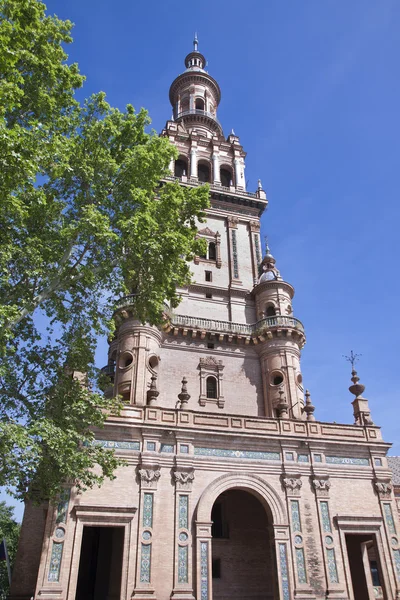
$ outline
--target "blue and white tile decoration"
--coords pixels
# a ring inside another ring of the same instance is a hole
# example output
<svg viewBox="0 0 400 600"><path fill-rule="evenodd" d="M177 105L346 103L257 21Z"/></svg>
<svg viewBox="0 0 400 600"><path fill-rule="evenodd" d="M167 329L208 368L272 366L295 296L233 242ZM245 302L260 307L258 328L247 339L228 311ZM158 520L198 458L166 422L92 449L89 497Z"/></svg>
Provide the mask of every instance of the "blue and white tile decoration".
<svg viewBox="0 0 400 600"><path fill-rule="evenodd" d="M305 562L305 557L303 548L297 548L295 549L296 559L298 578L298 580L300 584L305 583L307 583L306 571Z"/></svg>
<svg viewBox="0 0 400 600"><path fill-rule="evenodd" d="M48 582L59 582L60 576L60 571L63 551L63 547L64 543L62 542L53 542L50 563L49 571L48 576Z"/></svg>
<svg viewBox="0 0 400 600"><path fill-rule="evenodd" d="M70 497L70 489L64 489L60 495L60 499L57 506L57 510L56 523L66 523L67 519L69 501Z"/></svg>
<svg viewBox="0 0 400 600"><path fill-rule="evenodd" d="M141 553L140 576L140 583L150 583L151 559L151 544L145 544L141 543Z"/></svg>
<svg viewBox="0 0 400 600"><path fill-rule="evenodd" d="M178 546L178 583L188 583L188 546Z"/></svg>
<svg viewBox="0 0 400 600"><path fill-rule="evenodd" d="M178 518L179 522L179 528L183 528L188 529L188 496L186 495L180 495L179 498L179 506L178 510L179 514Z"/></svg>
<svg viewBox="0 0 400 600"><path fill-rule="evenodd" d="M200 542L200 568L201 572L200 577L200 582L201 600L208 600L208 542Z"/></svg>
<svg viewBox="0 0 400 600"><path fill-rule="evenodd" d="M183 453L188 454L189 452L189 446L186 444L181 444L180 447L180 452Z"/></svg>
<svg viewBox="0 0 400 600"><path fill-rule="evenodd" d="M333 548L329 548L325 551L327 552L327 558L328 568L329 578L331 583L339 583L335 555L335 551Z"/></svg>
<svg viewBox="0 0 400 600"><path fill-rule="evenodd" d="M386 503L383 504L383 505L385 517L387 523L388 529L391 534L395 534L396 532L391 506L390 504Z"/></svg>
<svg viewBox="0 0 400 600"><path fill-rule="evenodd" d="M92 445L101 447L106 448L120 450L140 450L140 442L136 441L122 441L100 440L93 440Z"/></svg>
<svg viewBox="0 0 400 600"><path fill-rule="evenodd" d="M309 456L306 454L299 454L298 457L298 462L303 462L308 463L309 461Z"/></svg>
<svg viewBox="0 0 400 600"><path fill-rule="evenodd" d="M334 456L326 456L326 463L331 464L343 464L363 466L368 466L369 464L369 459L365 458L340 457Z"/></svg>
<svg viewBox="0 0 400 600"><path fill-rule="evenodd" d="M321 454L314 454L314 462L322 463L320 462L322 462L322 458Z"/></svg>
<svg viewBox="0 0 400 600"><path fill-rule="evenodd" d="M320 504L321 515L322 521L322 527L324 532L328 532L328 533L332 531L331 526L329 511L328 502L324 501L321 501Z"/></svg>
<svg viewBox="0 0 400 600"><path fill-rule="evenodd" d="M152 527L153 523L153 493L144 493L143 498L143 512L142 523L143 527Z"/></svg>
<svg viewBox="0 0 400 600"><path fill-rule="evenodd" d="M296 531L301 532L301 524L300 515L299 504L298 500L291 500L291 511L292 523L293 531Z"/></svg>
<svg viewBox="0 0 400 600"><path fill-rule="evenodd" d="M400 550L398 549L394 550L393 551L394 557L396 570L397 576L398 581L400 582Z"/></svg>
<svg viewBox="0 0 400 600"><path fill-rule="evenodd" d="M280 568L281 576L281 580L283 596L283 600L290 600L290 596L288 572L286 545L280 543L279 546Z"/></svg>
<svg viewBox="0 0 400 600"><path fill-rule="evenodd" d="M194 447L194 454L200 456L204 456L238 458L254 459L265 460L269 460L280 461L280 454L276 452L249 451L233 450L217 448L210 448Z"/></svg>
<svg viewBox="0 0 400 600"><path fill-rule="evenodd" d="M147 451L155 451L156 449L156 443L151 441L147 441Z"/></svg>
<svg viewBox="0 0 400 600"><path fill-rule="evenodd" d="M160 452L167 453L174 453L174 446L170 444L168 444L162 443L160 447Z"/></svg>
<svg viewBox="0 0 400 600"><path fill-rule="evenodd" d="M294 461L294 453L292 452L286 452L285 455L285 460L288 461Z"/></svg>

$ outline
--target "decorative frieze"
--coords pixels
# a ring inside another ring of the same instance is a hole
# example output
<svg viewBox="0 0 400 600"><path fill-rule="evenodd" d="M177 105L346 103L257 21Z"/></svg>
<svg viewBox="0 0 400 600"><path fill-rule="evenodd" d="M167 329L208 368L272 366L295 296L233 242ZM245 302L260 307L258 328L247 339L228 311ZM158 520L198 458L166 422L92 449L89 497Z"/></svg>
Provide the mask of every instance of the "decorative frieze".
<svg viewBox="0 0 400 600"><path fill-rule="evenodd" d="M101 447L106 448L118 450L140 450L140 441L123 441L101 440L93 440L92 445Z"/></svg>
<svg viewBox="0 0 400 600"><path fill-rule="evenodd" d="M326 456L326 463L329 464L354 465L363 466L369 466L369 459L365 458L349 457Z"/></svg>
<svg viewBox="0 0 400 600"><path fill-rule="evenodd" d="M158 480L160 478L161 474L160 470L158 466L147 468L142 468L138 469L138 474L140 479L141 487L144 488L156 489Z"/></svg>
<svg viewBox="0 0 400 600"><path fill-rule="evenodd" d="M300 495L300 491L302 486L302 481L299 475L297 476L289 476L285 474L282 477L282 482L285 489L288 495Z"/></svg>
<svg viewBox="0 0 400 600"><path fill-rule="evenodd" d="M329 491L331 487L331 483L329 479L329 478L316 477L312 479L312 485L314 489L317 496L318 497L328 497L329 495Z"/></svg>
<svg viewBox="0 0 400 600"><path fill-rule="evenodd" d="M292 528L294 532L301 532L301 523L300 514L299 501L297 500L291 500L290 502L291 512Z"/></svg>
<svg viewBox="0 0 400 600"><path fill-rule="evenodd" d="M235 279L239 279L239 271L238 260L237 239L236 230L232 229L231 236L232 244L232 248L233 270L233 275Z"/></svg>
<svg viewBox="0 0 400 600"><path fill-rule="evenodd" d="M280 461L280 452L274 452L250 451L216 448L210 448L194 447L194 455L203 456L217 457L222 458L231 458L265 460Z"/></svg>
<svg viewBox="0 0 400 600"><path fill-rule="evenodd" d="M143 506L142 521L142 525L145 529L146 527L152 528L153 524L153 493L143 493Z"/></svg>
<svg viewBox="0 0 400 600"><path fill-rule="evenodd" d="M331 532L332 530L329 512L329 509L328 502L324 501L321 501L320 504L321 518L322 524L322 528L324 532Z"/></svg>
<svg viewBox="0 0 400 600"><path fill-rule="evenodd" d="M389 481L381 481L377 480L374 482L374 486L377 492L379 497L382 499L387 499L391 497L392 489L392 483Z"/></svg>
<svg viewBox="0 0 400 600"><path fill-rule="evenodd" d="M141 543L141 552L140 575L140 583L150 583L151 565L151 544Z"/></svg>
<svg viewBox="0 0 400 600"><path fill-rule="evenodd" d="M68 509L70 497L70 488L63 490L60 495L60 498L57 506L56 523L66 523L67 519Z"/></svg>
<svg viewBox="0 0 400 600"><path fill-rule="evenodd" d="M192 486L192 483L194 479L194 471L192 470L188 471L176 470L173 473L173 477L178 491L179 490L190 490Z"/></svg>
<svg viewBox="0 0 400 600"><path fill-rule="evenodd" d="M329 548L326 550L327 556L327 561L328 571L330 583L339 583L339 581L336 562L335 552L334 548Z"/></svg>

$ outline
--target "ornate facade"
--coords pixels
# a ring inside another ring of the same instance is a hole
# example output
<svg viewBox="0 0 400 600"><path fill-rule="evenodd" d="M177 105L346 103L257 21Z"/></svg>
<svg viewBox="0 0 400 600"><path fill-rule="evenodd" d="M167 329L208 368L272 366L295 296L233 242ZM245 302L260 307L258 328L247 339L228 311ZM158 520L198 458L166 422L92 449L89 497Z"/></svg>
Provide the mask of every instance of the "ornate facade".
<svg viewBox="0 0 400 600"><path fill-rule="evenodd" d="M11 600L146 600L250 600L334 599L339 600L400 599L400 526L387 456L389 445L382 440L380 428L374 424L356 372L351 373L355 425L318 422L309 392L304 390L299 357L305 341L304 327L293 313L294 288L284 280L268 247L261 257L260 218L268 202L260 182L255 193L245 191L245 152L233 130L226 139L216 115L221 96L219 85L205 70L205 59L194 42L194 50L185 59L186 70L173 81L169 92L174 115L162 132L178 148L179 157L171 167L171 178L178 178L182 186L196 186L209 182L211 206L198 234L207 241L207 252L193 261L193 283L181 291L182 301L176 312L170 312L162 330L137 322L129 296L120 300L116 310L117 332L110 345L108 368L114 387L107 392L121 394L125 404L121 416L110 418L105 429L97 433L97 444L116 450L128 463L118 470L116 479L79 496L68 489L56 508L26 508L16 569L19 577L12 584Z"/></svg>

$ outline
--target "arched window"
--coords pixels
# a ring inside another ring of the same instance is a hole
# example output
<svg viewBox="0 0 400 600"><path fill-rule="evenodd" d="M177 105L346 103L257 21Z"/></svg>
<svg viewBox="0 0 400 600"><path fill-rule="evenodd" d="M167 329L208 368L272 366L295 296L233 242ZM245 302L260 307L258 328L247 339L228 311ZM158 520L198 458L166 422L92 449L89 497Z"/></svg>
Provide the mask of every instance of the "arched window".
<svg viewBox="0 0 400 600"><path fill-rule="evenodd" d="M230 186L233 179L232 174L232 173L229 169L225 168L221 168L220 171L220 175L221 185L226 187Z"/></svg>
<svg viewBox="0 0 400 600"><path fill-rule="evenodd" d="M186 97L182 99L181 104L181 112L185 112L185 111L189 110L189 99L190 98Z"/></svg>
<svg viewBox="0 0 400 600"><path fill-rule="evenodd" d="M215 242L210 242L208 246L208 259L211 260L216 260L216 246Z"/></svg>
<svg viewBox="0 0 400 600"><path fill-rule="evenodd" d="M210 182L210 169L208 164L203 162L198 164L198 180L201 182Z"/></svg>
<svg viewBox="0 0 400 600"><path fill-rule="evenodd" d="M212 399L217 399L217 380L212 376L208 376L206 382L206 390L207 398Z"/></svg>
<svg viewBox="0 0 400 600"><path fill-rule="evenodd" d="M174 173L176 177L182 177L182 175L187 175L187 171L188 167L186 159L180 158L179 159L175 161L175 166Z"/></svg>
<svg viewBox="0 0 400 600"><path fill-rule="evenodd" d="M196 110L204 110L204 100L200 98L197 98L195 102L195 106Z"/></svg>
<svg viewBox="0 0 400 600"><path fill-rule="evenodd" d="M276 311L274 306L272 305L268 305L265 313L266 317L269 317L276 316Z"/></svg>

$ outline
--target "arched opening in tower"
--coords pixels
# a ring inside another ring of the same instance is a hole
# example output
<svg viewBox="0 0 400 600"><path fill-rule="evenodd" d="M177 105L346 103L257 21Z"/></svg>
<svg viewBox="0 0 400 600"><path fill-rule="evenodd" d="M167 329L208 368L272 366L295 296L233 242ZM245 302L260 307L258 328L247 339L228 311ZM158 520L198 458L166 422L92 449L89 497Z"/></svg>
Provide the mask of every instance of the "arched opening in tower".
<svg viewBox="0 0 400 600"><path fill-rule="evenodd" d="M225 167L220 168L220 177L221 185L227 187L228 187L232 184L233 180L232 171L231 171Z"/></svg>
<svg viewBox="0 0 400 600"><path fill-rule="evenodd" d="M266 307L265 316L268 317L276 316L276 311L274 306L273 305L269 305Z"/></svg>
<svg viewBox="0 0 400 600"><path fill-rule="evenodd" d="M217 381L215 377L211 376L209 376L206 381L206 388L207 398L212 399L217 399Z"/></svg>
<svg viewBox="0 0 400 600"><path fill-rule="evenodd" d="M182 177L183 175L187 175L188 171L188 165L186 160L182 158L179 158L179 159L175 161L175 166L174 173L176 177Z"/></svg>
<svg viewBox="0 0 400 600"><path fill-rule="evenodd" d="M208 164L204 162L202 162L198 164L198 180L201 182L210 182L210 168Z"/></svg>
<svg viewBox="0 0 400 600"><path fill-rule="evenodd" d="M246 597L255 600L274 600L278 598L276 560L272 524L272 516L268 515L260 500L250 492L238 489L231 489L221 494L216 500L213 506L211 515L212 525L212 570L213 600L220 600L241 600Z"/></svg>
<svg viewBox="0 0 400 600"><path fill-rule="evenodd" d="M204 99L198 98L195 100L195 106L196 110L200 110L204 111L205 109Z"/></svg>

